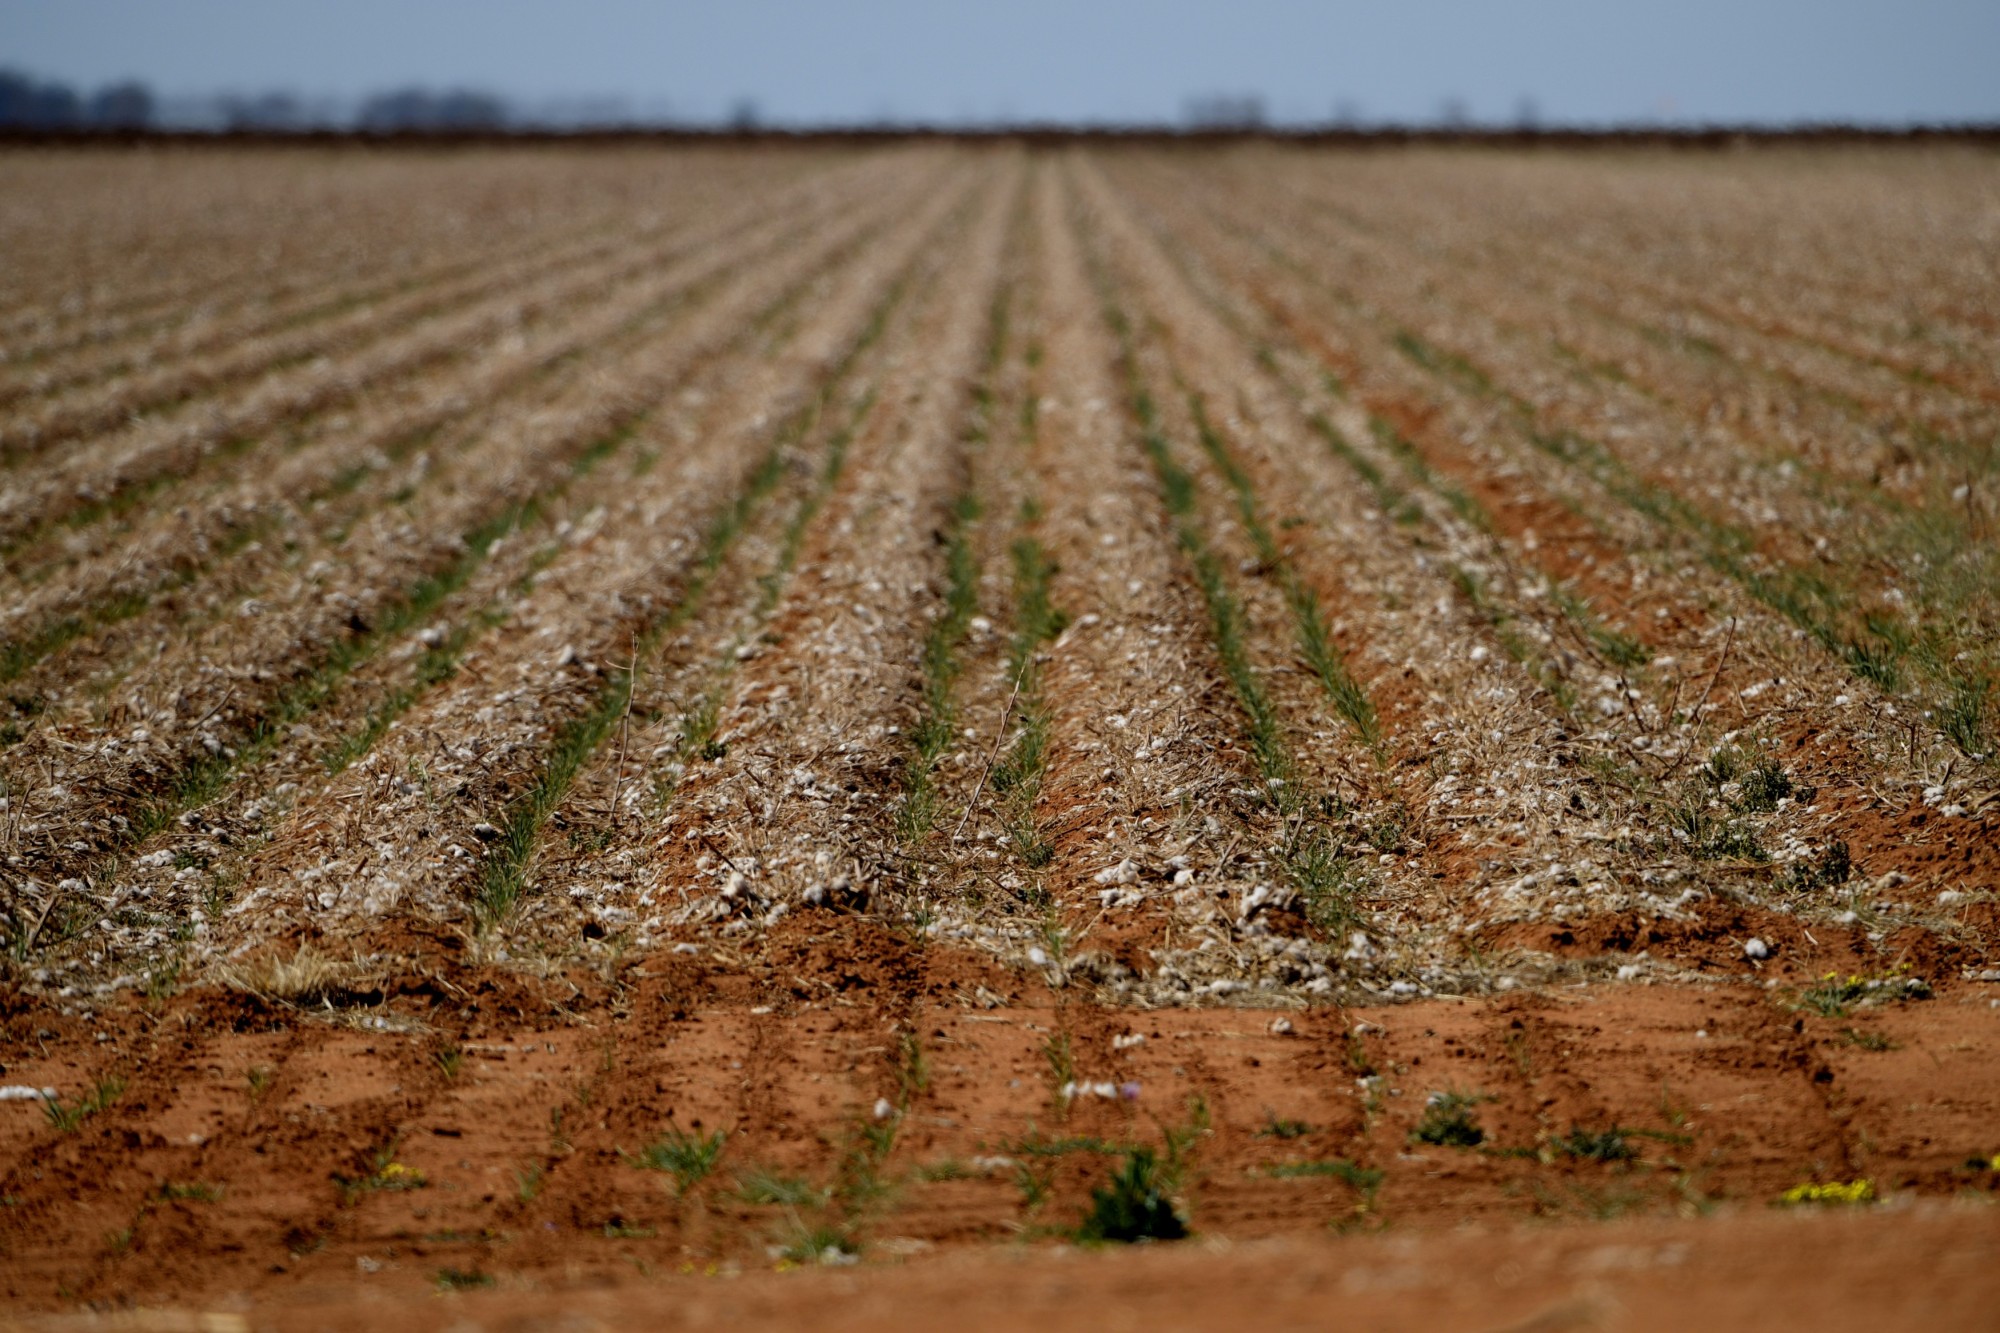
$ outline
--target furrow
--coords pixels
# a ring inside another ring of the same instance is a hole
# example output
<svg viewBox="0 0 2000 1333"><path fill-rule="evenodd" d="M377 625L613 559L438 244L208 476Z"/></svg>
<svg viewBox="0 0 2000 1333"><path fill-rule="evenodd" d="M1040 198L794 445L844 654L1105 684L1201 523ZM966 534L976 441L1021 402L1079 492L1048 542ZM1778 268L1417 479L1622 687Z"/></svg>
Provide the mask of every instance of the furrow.
<svg viewBox="0 0 2000 1333"><path fill-rule="evenodd" d="M988 179L968 232L929 285L924 306L885 360L880 387L855 435L843 482L797 551L797 570L774 608L765 640L737 672L718 711L715 758L683 775L642 884L662 910L669 890L686 897L681 916L698 921L773 920L803 905L868 909L893 924L923 916L923 882L899 856L894 823L912 723L921 717L923 613L944 573L940 538L967 480L965 421L978 410L965 387L978 375L982 337L1000 275L1012 194L1019 188L1018 156L983 157Z"/></svg>

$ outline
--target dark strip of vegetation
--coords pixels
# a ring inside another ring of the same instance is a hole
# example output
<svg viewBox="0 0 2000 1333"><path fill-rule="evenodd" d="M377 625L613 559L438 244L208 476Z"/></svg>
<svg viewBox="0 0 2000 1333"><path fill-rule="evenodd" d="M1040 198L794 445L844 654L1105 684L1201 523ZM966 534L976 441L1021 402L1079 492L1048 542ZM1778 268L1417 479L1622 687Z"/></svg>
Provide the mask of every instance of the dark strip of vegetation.
<svg viewBox="0 0 2000 1333"><path fill-rule="evenodd" d="M1189 400L1202 446L1234 492L1240 520L1261 562L1275 573L1293 618L1295 634L1301 653L1335 707L1365 743L1379 750L1381 737L1376 711L1361 684L1354 678L1340 650L1333 641L1316 593L1303 581L1262 518L1252 482L1209 420L1200 399L1190 394Z"/></svg>

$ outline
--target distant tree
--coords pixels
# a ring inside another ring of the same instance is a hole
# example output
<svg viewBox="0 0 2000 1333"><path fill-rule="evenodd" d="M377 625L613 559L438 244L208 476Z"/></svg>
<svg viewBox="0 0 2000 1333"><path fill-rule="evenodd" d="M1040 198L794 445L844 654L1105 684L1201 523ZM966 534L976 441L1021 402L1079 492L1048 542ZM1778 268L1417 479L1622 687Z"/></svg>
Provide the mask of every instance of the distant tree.
<svg viewBox="0 0 2000 1333"><path fill-rule="evenodd" d="M218 104L223 125L231 131L292 131L306 128L310 119L305 107L296 96L281 90L248 96L227 95L219 99Z"/></svg>
<svg viewBox="0 0 2000 1333"><path fill-rule="evenodd" d="M1522 96L1516 104L1514 119L1515 126L1522 131L1532 131L1538 129L1541 123L1541 115L1538 102L1531 96Z"/></svg>
<svg viewBox="0 0 2000 1333"><path fill-rule="evenodd" d="M129 130L147 128L154 121L155 103L152 91L144 84L134 80L106 86L91 98L88 110L89 123L100 128Z"/></svg>
<svg viewBox="0 0 2000 1333"><path fill-rule="evenodd" d="M363 104L356 124L362 129L379 132L410 130L486 130L502 128L508 120L506 104L497 96L470 90L433 91L421 88L409 88L377 94Z"/></svg>
<svg viewBox="0 0 2000 1333"><path fill-rule="evenodd" d="M1440 106L1439 117L1439 124L1446 129L1457 130L1464 129L1470 124L1471 118L1467 104L1463 98L1456 96L1451 96L1444 99Z"/></svg>
<svg viewBox="0 0 2000 1333"><path fill-rule="evenodd" d="M1267 122L1263 99L1255 94L1237 95L1217 95L1190 98L1184 108L1186 121L1193 128L1204 130L1239 130L1260 128Z"/></svg>
<svg viewBox="0 0 2000 1333"><path fill-rule="evenodd" d="M738 133L756 131L761 125L761 113L757 102L753 98L739 98L734 104L730 114L729 127Z"/></svg>
<svg viewBox="0 0 2000 1333"><path fill-rule="evenodd" d="M1336 100L1333 110L1333 123L1337 126L1349 129L1359 128L1364 118L1360 103L1348 97Z"/></svg>
<svg viewBox="0 0 2000 1333"><path fill-rule="evenodd" d="M83 120L83 103L74 90L60 83L42 82L23 72L9 69L0 71L0 125L37 129L69 128L77 125Z"/></svg>

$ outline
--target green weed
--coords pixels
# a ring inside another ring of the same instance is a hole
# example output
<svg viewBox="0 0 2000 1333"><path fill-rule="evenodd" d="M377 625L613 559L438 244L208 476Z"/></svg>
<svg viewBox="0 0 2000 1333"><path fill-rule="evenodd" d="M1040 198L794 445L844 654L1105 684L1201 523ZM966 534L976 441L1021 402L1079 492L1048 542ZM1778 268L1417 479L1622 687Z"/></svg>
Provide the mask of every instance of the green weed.
<svg viewBox="0 0 2000 1333"><path fill-rule="evenodd" d="M1615 1126L1595 1131L1574 1125L1568 1135L1551 1140L1551 1147L1569 1158L1605 1162L1632 1161L1638 1154L1628 1141L1625 1133Z"/></svg>
<svg viewBox="0 0 2000 1333"><path fill-rule="evenodd" d="M1284 1162L1265 1168L1263 1174L1278 1179L1334 1178L1344 1182L1365 1196L1372 1197L1384 1179L1384 1172L1378 1169L1365 1168L1345 1159L1336 1159Z"/></svg>
<svg viewBox="0 0 2000 1333"><path fill-rule="evenodd" d="M444 1267L435 1274L434 1283L441 1291L457 1291L488 1288L496 1286L496 1279L491 1275L476 1269L465 1270L454 1267Z"/></svg>
<svg viewBox="0 0 2000 1333"><path fill-rule="evenodd" d="M397 1161L395 1156L399 1140L393 1139L366 1158L364 1173L352 1177L335 1173L332 1178L341 1191L344 1202L351 1203L364 1193L410 1191L427 1187L428 1180L422 1171Z"/></svg>
<svg viewBox="0 0 2000 1333"><path fill-rule="evenodd" d="M74 1105L66 1105L60 1096L44 1099L43 1108L46 1119L60 1133L75 1133L85 1120L109 1107L122 1093L125 1087L124 1078L113 1075L108 1075L96 1080L88 1092Z"/></svg>
<svg viewBox="0 0 2000 1333"><path fill-rule="evenodd" d="M726 1141L726 1132L719 1130L709 1135L685 1132L676 1125L670 1125L664 1135L635 1156L628 1156L628 1161L641 1168L666 1173L674 1178L677 1195L684 1196L694 1186L711 1174L720 1160Z"/></svg>
<svg viewBox="0 0 2000 1333"><path fill-rule="evenodd" d="M155 1196L162 1200L197 1202L215 1202L220 1200L223 1194L223 1186L201 1182L164 1182L156 1189Z"/></svg>
<svg viewBox="0 0 2000 1333"><path fill-rule="evenodd" d="M1478 1103L1487 1099L1480 1095L1455 1092L1433 1092L1428 1098L1423 1115L1411 1135L1413 1141L1432 1145L1465 1148L1476 1147L1485 1141L1485 1133L1478 1124L1473 1109Z"/></svg>
<svg viewBox="0 0 2000 1333"><path fill-rule="evenodd" d="M979 511L975 497L968 492L958 497L946 535L946 593L943 611L933 622L921 654L922 699L919 719L911 734L913 752L905 766L905 796L897 817L899 834L907 840L915 840L929 831L936 817L935 765L956 738L955 711L950 694L960 670L958 652L977 607L978 564L967 536Z"/></svg>
<svg viewBox="0 0 2000 1333"><path fill-rule="evenodd" d="M1867 1003L1930 998L1933 992L1929 984L1920 978L1897 974L1878 976L1851 974L1844 977L1835 972L1827 972L1816 982L1798 991L1794 1007L1828 1018L1846 1017L1854 1007Z"/></svg>
<svg viewBox="0 0 2000 1333"><path fill-rule="evenodd" d="M1109 1184L1093 1191L1091 1209L1078 1230L1079 1239L1090 1242L1134 1243L1143 1241L1183 1239L1188 1233L1188 1227L1162 1185L1157 1157L1150 1148L1133 1148Z"/></svg>
<svg viewBox="0 0 2000 1333"><path fill-rule="evenodd" d="M1818 856L1808 861L1800 861L1787 868L1778 881L1780 888L1791 892L1805 892L1817 889L1830 888L1846 883L1852 876L1854 868L1848 844L1843 840L1835 839L1825 845Z"/></svg>

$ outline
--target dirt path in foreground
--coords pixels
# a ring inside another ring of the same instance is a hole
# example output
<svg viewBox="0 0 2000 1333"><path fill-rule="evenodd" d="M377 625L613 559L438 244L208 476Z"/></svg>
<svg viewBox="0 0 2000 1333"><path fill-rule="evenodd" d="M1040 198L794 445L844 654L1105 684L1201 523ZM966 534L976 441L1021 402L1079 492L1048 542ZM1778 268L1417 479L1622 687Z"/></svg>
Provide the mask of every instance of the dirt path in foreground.
<svg viewBox="0 0 2000 1333"><path fill-rule="evenodd" d="M833 1257L878 1269L883 1317L932 1283L964 1280L975 1303L1007 1272L1045 1272L1136 1148L1175 1155L1164 1187L1198 1240L1173 1250L1211 1301L1276 1298L1227 1247L1281 1236L1296 1273L1397 1270L1429 1301L1457 1301L1512 1263L1522 1289L1496 1292L1494 1309L1533 1314L1593 1272L1612 1285L1717 1264L1716 1310L1808 1309L1858 1271L1834 1259L1840 1245L1906 1257L1853 1291L1921 1273L1943 1320L1991 1267L1948 1274L1949 1255L1993 1245L1994 1211L1938 1211L1938 1203L2000 1197L1992 1106L2000 1095L1999 984L1954 985L1932 1000L1856 1007L1836 1018L1793 1007L1790 988L1624 986L1352 1012L1100 1008L1048 988L1033 968L1011 971L842 913L798 912L736 955L675 953L533 980L432 945L399 974L286 1002L209 989L101 1011L89 1023L17 1008L6 1022L5 1080L57 1089L71 1110L124 1071L129 1081L66 1133L33 1101L0 1102L0 1297L22 1313L93 1303L270 1311L277 1325L373 1319L423 1289L483 1289L553 1310L591 1290L607 1319L650 1302L697 1307L720 1290L683 1274L747 1276ZM1079 1260L1078 1308L1123 1297L1136 1260ZM1772 1207L1797 1186L1867 1183L1875 1206ZM1463 1097L1470 1143L1434 1143L1438 1093ZM1564 1327L1623 1327L1655 1303L1637 1299ZM1622 1218L1633 1239L1520 1224ZM793 1292L756 1281L735 1289L779 1318ZM1754 1275L1732 1256L1808 1229L1832 1239L1759 1250ZM713 1144L709 1163L673 1172L678 1143ZM1328 1278L1345 1311L1363 1279ZM1388 1234L1324 1248L1325 1232ZM1458 1318L1481 1305L1411 1307ZM393 1318L437 1316L422 1299ZM1228 1323L1223 1303L1188 1318Z"/></svg>
<svg viewBox="0 0 2000 1333"><path fill-rule="evenodd" d="M1331 1240L1307 1238L1076 1256L1067 1251L968 1253L861 1278L848 1271L733 1277L695 1274L656 1283L633 1277L593 1289L540 1293L510 1290L434 1297L403 1289L326 1291L216 1310L0 1318L0 1333L175 1332L185 1329L404 1329L556 1326L583 1331L620 1327L853 1330L925 1326L948 1304L955 1329L967 1330L1239 1327L1250 1316L1273 1327L1323 1327L1331 1317L1367 1329L1531 1333L1577 1330L1634 1333L1809 1327L1829 1333L1874 1333L1883 1328L1983 1329L2000 1292L1988 1258L2000 1238L2000 1221L1991 1209L1939 1208L1870 1217L1804 1217L1743 1213L1716 1220L1621 1222L1602 1227L1524 1228ZM1912 1282L1917 1271L1936 1273L1939 1282Z"/></svg>

